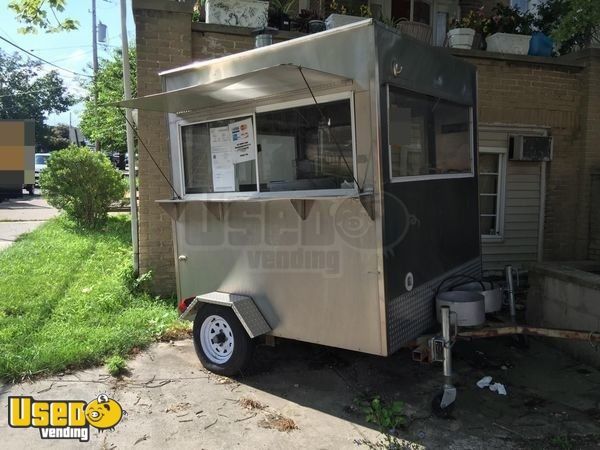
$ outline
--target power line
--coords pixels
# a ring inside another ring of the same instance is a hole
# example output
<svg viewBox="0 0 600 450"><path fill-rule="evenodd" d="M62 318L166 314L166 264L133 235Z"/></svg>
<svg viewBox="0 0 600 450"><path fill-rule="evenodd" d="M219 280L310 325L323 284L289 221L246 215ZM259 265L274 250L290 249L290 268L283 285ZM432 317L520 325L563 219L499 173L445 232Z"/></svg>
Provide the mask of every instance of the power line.
<svg viewBox="0 0 600 450"><path fill-rule="evenodd" d="M48 90L44 89L39 89L41 90L35 90L20 92L8 94L0 95L0 98L10 97L23 95L37 93L41 92L45 92Z"/></svg>
<svg viewBox="0 0 600 450"><path fill-rule="evenodd" d="M49 65L64 71L75 75L93 78L93 76L86 74L76 72L59 66L36 55L26 50L14 43L4 37L0 36L0 40L4 41L25 53L30 56L35 58Z"/></svg>
<svg viewBox="0 0 600 450"><path fill-rule="evenodd" d="M29 50L32 52L51 51L78 48L87 48L87 47L91 48L93 44L80 44L78 45L74 45L57 47L41 48L33 48ZM105 43L101 43L103 47L105 46L119 48L121 47L118 45L113 45ZM107 37L107 41L112 41L116 39L120 39L120 33L119 35L108 38ZM9 35L1 27L0 30L4 32L4 34Z"/></svg>

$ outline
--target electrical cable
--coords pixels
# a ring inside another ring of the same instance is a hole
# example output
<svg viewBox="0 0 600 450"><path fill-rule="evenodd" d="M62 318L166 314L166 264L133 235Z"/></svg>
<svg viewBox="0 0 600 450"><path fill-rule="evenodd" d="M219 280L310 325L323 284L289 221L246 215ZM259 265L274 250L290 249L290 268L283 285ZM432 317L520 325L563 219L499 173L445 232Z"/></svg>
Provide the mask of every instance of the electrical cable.
<svg viewBox="0 0 600 450"><path fill-rule="evenodd" d="M162 176L169 185L178 200L181 200L182 198L177 191L174 186L169 179L165 174L156 161L153 155L144 142L141 138L137 130L133 124L128 120L126 115L122 108L118 107L119 112L122 114L125 120L131 128L142 147L143 147L150 157L152 161ZM135 170L135 161L130 161L130 170Z"/></svg>
<svg viewBox="0 0 600 450"><path fill-rule="evenodd" d="M13 93L0 95L0 98L13 97L19 96L22 95L37 93L42 92L47 92L47 90L45 89L41 89L39 90L35 90L20 92Z"/></svg>
<svg viewBox="0 0 600 450"><path fill-rule="evenodd" d="M348 163L339 143L336 138L334 133L330 131L330 135L335 144L337 149L345 164L347 169L358 189L359 193L363 192L361 186L356 178L352 169ZM310 93L316 107L322 119L325 120L329 128L331 127L330 122L323 112L303 72L302 71L302 67L299 66L298 68L306 86Z"/></svg>
<svg viewBox="0 0 600 450"><path fill-rule="evenodd" d="M30 56L39 60L49 65L61 70L78 76L82 76L92 78L94 77L91 75L80 73L64 68L53 63L34 54L21 47L0 35L0 40L4 41Z"/></svg>

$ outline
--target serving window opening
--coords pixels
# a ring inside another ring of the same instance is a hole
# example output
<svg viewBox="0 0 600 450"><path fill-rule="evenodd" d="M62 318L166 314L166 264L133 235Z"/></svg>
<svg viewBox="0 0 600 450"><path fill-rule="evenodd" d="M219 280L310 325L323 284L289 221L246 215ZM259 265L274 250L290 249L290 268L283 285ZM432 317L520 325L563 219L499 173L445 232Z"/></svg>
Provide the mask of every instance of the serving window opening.
<svg viewBox="0 0 600 450"><path fill-rule="evenodd" d="M349 99L317 105L310 105L261 113L257 114L258 152L258 166L261 191L286 191L353 188L352 162L353 158L352 118Z"/></svg>
<svg viewBox="0 0 600 450"><path fill-rule="evenodd" d="M407 181L414 177L450 177L454 175L473 174L473 153L471 107L454 103L445 100L407 92L401 89L389 86L389 148L390 178L394 181Z"/></svg>
<svg viewBox="0 0 600 450"><path fill-rule="evenodd" d="M339 100L307 104L259 112L252 116L245 116L181 126L181 143L186 194L229 192L273 192L354 189L354 151L352 102L350 98Z"/></svg>

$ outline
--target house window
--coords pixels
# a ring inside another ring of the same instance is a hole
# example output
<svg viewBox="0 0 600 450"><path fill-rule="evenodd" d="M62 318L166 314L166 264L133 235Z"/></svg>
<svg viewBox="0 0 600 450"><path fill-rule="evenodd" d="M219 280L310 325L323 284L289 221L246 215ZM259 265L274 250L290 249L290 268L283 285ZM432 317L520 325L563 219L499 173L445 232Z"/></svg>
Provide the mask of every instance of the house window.
<svg viewBox="0 0 600 450"><path fill-rule="evenodd" d="M393 181L408 181L413 177L447 177L472 175L472 140L471 111L470 107L453 103L437 98L408 93L398 88L389 86L389 109L388 113L389 127L389 152L390 176Z"/></svg>
<svg viewBox="0 0 600 450"><path fill-rule="evenodd" d="M394 20L403 19L411 21L418 22L429 25L431 24L431 1L423 0L392 0L391 11L391 15Z"/></svg>
<svg viewBox="0 0 600 450"><path fill-rule="evenodd" d="M354 174L353 115L349 95L336 95L337 100L314 104L313 99L277 107L261 108L257 114L181 126L181 141L186 194L200 194L222 192L262 192L349 189L354 189Z"/></svg>
<svg viewBox="0 0 600 450"><path fill-rule="evenodd" d="M503 153L493 152L489 152L482 149L479 155L479 182L480 204L480 230L483 238L498 238L502 236L503 230L503 220L502 215L504 200L504 191L503 187L505 156Z"/></svg>

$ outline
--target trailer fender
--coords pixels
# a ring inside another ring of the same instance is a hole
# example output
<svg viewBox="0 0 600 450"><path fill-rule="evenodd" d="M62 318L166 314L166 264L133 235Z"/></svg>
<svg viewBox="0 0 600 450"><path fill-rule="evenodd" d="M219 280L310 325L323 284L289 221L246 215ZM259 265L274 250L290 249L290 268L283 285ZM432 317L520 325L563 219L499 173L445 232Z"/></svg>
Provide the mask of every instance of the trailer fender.
<svg viewBox="0 0 600 450"><path fill-rule="evenodd" d="M199 308L208 303L231 308L250 337L253 338L270 332L272 329L269 325L251 297L237 294L220 292L212 292L196 296L192 302L180 317L180 320L188 320L193 321Z"/></svg>

